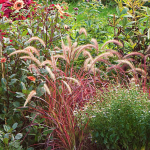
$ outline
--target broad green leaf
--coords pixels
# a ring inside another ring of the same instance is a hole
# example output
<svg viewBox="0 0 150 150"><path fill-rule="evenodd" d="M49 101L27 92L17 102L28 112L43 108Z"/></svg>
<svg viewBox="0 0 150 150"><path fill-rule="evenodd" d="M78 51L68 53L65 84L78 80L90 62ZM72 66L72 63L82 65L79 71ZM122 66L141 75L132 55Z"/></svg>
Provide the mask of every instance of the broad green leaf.
<svg viewBox="0 0 150 150"><path fill-rule="evenodd" d="M13 75L9 76L11 78L12 78L17 74L11 74Z"/></svg>
<svg viewBox="0 0 150 150"><path fill-rule="evenodd" d="M128 26L133 24L137 21L132 21L128 23L125 25Z"/></svg>
<svg viewBox="0 0 150 150"><path fill-rule="evenodd" d="M124 8L121 13L120 15L125 14L127 14L128 8Z"/></svg>
<svg viewBox="0 0 150 150"><path fill-rule="evenodd" d="M25 97L25 94L24 94L20 92L16 92L17 96L16 97L18 98Z"/></svg>
<svg viewBox="0 0 150 150"><path fill-rule="evenodd" d="M6 133L4 136L4 138L8 138L9 140L10 133Z"/></svg>
<svg viewBox="0 0 150 150"><path fill-rule="evenodd" d="M117 5L116 10L118 15L120 16L120 11L118 6Z"/></svg>
<svg viewBox="0 0 150 150"><path fill-rule="evenodd" d="M5 80L7 79L3 78L1 80L2 86L6 86L7 81Z"/></svg>
<svg viewBox="0 0 150 150"><path fill-rule="evenodd" d="M9 125L3 125L4 130L7 132L11 129Z"/></svg>
<svg viewBox="0 0 150 150"><path fill-rule="evenodd" d="M37 87L36 92L38 97L39 96L40 97L41 96L45 93L45 89L42 87Z"/></svg>
<svg viewBox="0 0 150 150"><path fill-rule="evenodd" d="M127 18L123 18L122 23L123 27L125 27L127 23Z"/></svg>
<svg viewBox="0 0 150 150"><path fill-rule="evenodd" d="M15 83L17 83L15 82L19 79L11 79L11 83L10 81L9 85L13 85Z"/></svg>
<svg viewBox="0 0 150 150"><path fill-rule="evenodd" d="M16 129L18 125L18 123L14 123L12 127L14 129Z"/></svg>
<svg viewBox="0 0 150 150"><path fill-rule="evenodd" d="M12 141L16 140L14 139L14 135L12 133L11 140Z"/></svg>
<svg viewBox="0 0 150 150"><path fill-rule="evenodd" d="M15 137L16 141L17 140L21 139L23 135L21 134L23 133L18 133Z"/></svg>
<svg viewBox="0 0 150 150"><path fill-rule="evenodd" d="M147 14L150 15L150 8L148 6L146 9Z"/></svg>
<svg viewBox="0 0 150 150"><path fill-rule="evenodd" d="M21 83L21 88L22 90L26 90L25 84L22 82Z"/></svg>

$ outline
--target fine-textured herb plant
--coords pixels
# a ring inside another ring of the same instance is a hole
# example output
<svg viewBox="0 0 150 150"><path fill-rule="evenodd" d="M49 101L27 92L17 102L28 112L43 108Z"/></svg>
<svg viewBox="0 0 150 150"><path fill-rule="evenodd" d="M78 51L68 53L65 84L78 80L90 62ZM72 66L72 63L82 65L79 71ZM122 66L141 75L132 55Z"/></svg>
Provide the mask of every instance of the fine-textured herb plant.
<svg viewBox="0 0 150 150"><path fill-rule="evenodd" d="M120 85L116 86L112 85L107 88L103 88L97 91L97 95L94 101L93 100L85 105L84 110L78 111L82 118L82 121L85 122L89 121L88 126L88 130L91 135L91 140L96 143L97 143L98 149L109 149L120 150L125 149L127 150L134 149L132 150L146 148L144 149L148 150L150 146L150 135L149 137L150 131L149 121L150 113L150 105L147 93L146 95L140 88L138 84L131 82L127 88ZM89 120L90 117L90 122Z"/></svg>

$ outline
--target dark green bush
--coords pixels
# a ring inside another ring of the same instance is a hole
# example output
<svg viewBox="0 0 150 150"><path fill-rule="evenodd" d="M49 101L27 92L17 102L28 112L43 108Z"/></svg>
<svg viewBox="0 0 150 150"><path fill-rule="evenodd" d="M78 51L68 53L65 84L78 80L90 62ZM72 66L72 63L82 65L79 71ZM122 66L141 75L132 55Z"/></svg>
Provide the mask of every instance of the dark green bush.
<svg viewBox="0 0 150 150"><path fill-rule="evenodd" d="M98 97L96 97L94 102L90 103L90 105L86 106L83 112L82 117L85 122L91 118L89 122L88 127L91 133L92 137L92 141L97 143L98 149L115 150L141 150L143 147L146 150L150 147L150 105L147 95L142 92L138 87L134 86L127 89L120 86L116 87L113 87L106 89L102 92L98 90ZM87 115L88 113L88 117L86 117Z"/></svg>
<svg viewBox="0 0 150 150"><path fill-rule="evenodd" d="M113 6L117 4L115 1L116 0L101 0L101 3L104 5Z"/></svg>

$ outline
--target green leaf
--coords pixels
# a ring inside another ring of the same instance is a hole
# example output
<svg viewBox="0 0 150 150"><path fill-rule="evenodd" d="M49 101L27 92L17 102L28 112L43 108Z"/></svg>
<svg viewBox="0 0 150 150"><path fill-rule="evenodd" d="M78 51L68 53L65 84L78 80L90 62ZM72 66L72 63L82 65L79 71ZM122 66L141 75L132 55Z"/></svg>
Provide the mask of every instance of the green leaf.
<svg viewBox="0 0 150 150"><path fill-rule="evenodd" d="M34 150L34 148L32 147L30 147L26 150Z"/></svg>
<svg viewBox="0 0 150 150"><path fill-rule="evenodd" d="M133 18L133 16L131 15L124 14L120 16L123 17L128 17Z"/></svg>
<svg viewBox="0 0 150 150"><path fill-rule="evenodd" d="M18 123L14 123L12 127L14 129L16 129L18 125Z"/></svg>
<svg viewBox="0 0 150 150"><path fill-rule="evenodd" d="M45 121L45 118L43 118L38 122L41 123Z"/></svg>
<svg viewBox="0 0 150 150"><path fill-rule="evenodd" d="M146 9L147 14L150 15L150 8L148 6Z"/></svg>
<svg viewBox="0 0 150 150"><path fill-rule="evenodd" d="M38 97L39 96L40 97L41 96L45 93L45 89L42 87L37 87L36 92Z"/></svg>
<svg viewBox="0 0 150 150"><path fill-rule="evenodd" d="M51 150L51 147L48 147L47 150Z"/></svg>
<svg viewBox="0 0 150 150"><path fill-rule="evenodd" d="M11 74L13 75L9 76L11 78L12 78L17 74Z"/></svg>
<svg viewBox="0 0 150 150"><path fill-rule="evenodd" d="M9 85L13 85L15 83L17 83L15 82L19 79L11 79L11 83L10 81Z"/></svg>
<svg viewBox="0 0 150 150"><path fill-rule="evenodd" d="M28 31L29 30L26 30L22 32L22 36L23 36L27 35Z"/></svg>
<svg viewBox="0 0 150 150"><path fill-rule="evenodd" d="M7 146L8 142L9 139L8 138L4 138L3 140L4 144L6 144Z"/></svg>
<svg viewBox="0 0 150 150"><path fill-rule="evenodd" d="M25 97L25 94L24 94L20 92L16 92L17 96L16 97L18 98Z"/></svg>
<svg viewBox="0 0 150 150"><path fill-rule="evenodd" d="M76 33L76 39L79 35L79 32Z"/></svg>
<svg viewBox="0 0 150 150"><path fill-rule="evenodd" d="M55 128L50 129L46 128L45 127L43 133L44 135L51 134Z"/></svg>
<svg viewBox="0 0 150 150"><path fill-rule="evenodd" d="M125 14L127 14L128 8L124 8L121 13L120 15Z"/></svg>
<svg viewBox="0 0 150 150"><path fill-rule="evenodd" d="M116 10L118 15L120 16L120 11L118 6L117 5Z"/></svg>
<svg viewBox="0 0 150 150"><path fill-rule="evenodd" d="M134 24L136 21L132 21L128 23L127 22L126 26Z"/></svg>
<svg viewBox="0 0 150 150"><path fill-rule="evenodd" d="M5 80L7 79L3 78L1 80L2 86L6 86L7 81Z"/></svg>
<svg viewBox="0 0 150 150"><path fill-rule="evenodd" d="M25 84L22 82L21 83L21 88L22 90L26 90Z"/></svg>
<svg viewBox="0 0 150 150"><path fill-rule="evenodd" d="M98 137L99 135L99 133L97 131L95 136Z"/></svg>
<svg viewBox="0 0 150 150"><path fill-rule="evenodd" d="M13 101L13 106L17 108L18 107L20 107L20 102L16 102L18 101L14 102Z"/></svg>
<svg viewBox="0 0 150 150"><path fill-rule="evenodd" d="M16 140L14 139L14 135L12 133L11 140L12 141Z"/></svg>
<svg viewBox="0 0 150 150"><path fill-rule="evenodd" d="M21 139L23 135L21 134L23 133L18 133L15 137L16 141L17 140Z"/></svg>
<svg viewBox="0 0 150 150"><path fill-rule="evenodd" d="M123 27L125 27L127 23L127 18L123 18L122 23Z"/></svg>
<svg viewBox="0 0 150 150"><path fill-rule="evenodd" d="M3 125L4 130L7 132L11 129L9 125Z"/></svg>

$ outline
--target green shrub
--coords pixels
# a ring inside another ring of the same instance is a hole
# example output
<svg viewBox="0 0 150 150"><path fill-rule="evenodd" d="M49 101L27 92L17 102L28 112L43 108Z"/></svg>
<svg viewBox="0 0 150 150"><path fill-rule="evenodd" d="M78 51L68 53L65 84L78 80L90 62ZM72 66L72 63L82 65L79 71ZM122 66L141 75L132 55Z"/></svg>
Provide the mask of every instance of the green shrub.
<svg viewBox="0 0 150 150"><path fill-rule="evenodd" d="M150 13L149 12L150 8L144 6L144 1L135 0L133 4L133 1L131 0L115 0L118 4L117 8L116 6L117 15L113 14L109 17L112 17L111 19L109 18L109 25L112 27L114 27L114 38L119 40L123 42L121 43L124 43L124 48L123 53L127 54L128 53L135 51L140 52L144 54L149 44L149 32L148 34L149 28L149 17Z"/></svg>
<svg viewBox="0 0 150 150"><path fill-rule="evenodd" d="M112 6L116 5L116 4L115 0L101 0L101 3L105 5Z"/></svg>
<svg viewBox="0 0 150 150"><path fill-rule="evenodd" d="M96 97L94 102L92 102L84 108L84 110L82 114L83 122L90 121L88 125L89 130L92 136L92 141L97 143L98 149L120 150L124 149L129 150L141 149L142 148L148 149L150 146L150 109L150 104L148 101L148 96L136 86L134 86L127 88L119 86L117 87L110 87L106 90L102 91L98 91L98 97ZM89 117L91 118L89 121Z"/></svg>

